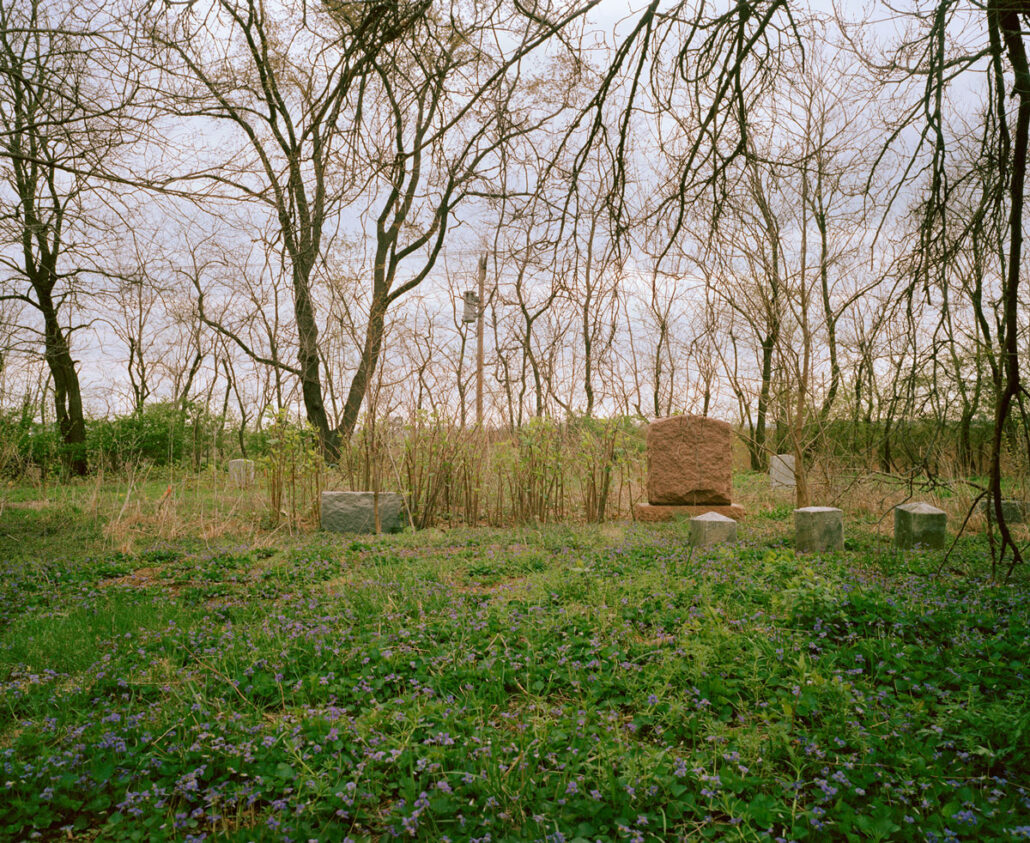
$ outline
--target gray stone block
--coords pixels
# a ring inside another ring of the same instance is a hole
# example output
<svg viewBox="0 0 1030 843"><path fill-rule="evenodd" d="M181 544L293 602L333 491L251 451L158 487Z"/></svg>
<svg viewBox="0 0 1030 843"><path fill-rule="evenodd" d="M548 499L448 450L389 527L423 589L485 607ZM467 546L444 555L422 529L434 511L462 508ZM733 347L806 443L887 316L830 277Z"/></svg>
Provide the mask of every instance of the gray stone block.
<svg viewBox="0 0 1030 843"><path fill-rule="evenodd" d="M375 492L324 491L321 496L321 527L328 531L342 533L375 533ZM403 496L397 493L388 493L381 492L378 496L379 519L382 532L399 532L404 526Z"/></svg>
<svg viewBox="0 0 1030 843"><path fill-rule="evenodd" d="M770 457L769 469L770 485L771 489L795 488L795 457L791 454L777 454Z"/></svg>
<svg viewBox="0 0 1030 843"><path fill-rule="evenodd" d="M253 484L255 477L255 465L253 461L249 459L235 459L228 462L228 470L230 481L239 488L243 488L248 487Z"/></svg>
<svg viewBox="0 0 1030 843"><path fill-rule="evenodd" d="M817 552L842 550L844 545L842 510L830 507L805 507L794 510L795 522L795 549L799 552Z"/></svg>
<svg viewBox="0 0 1030 843"><path fill-rule="evenodd" d="M1030 512L1030 501L1014 499L1002 499L1002 510L1006 523L1011 524L1025 523ZM991 520L996 520L993 501L989 499L983 499L980 504L981 510L986 517L989 511Z"/></svg>
<svg viewBox="0 0 1030 843"><path fill-rule="evenodd" d="M895 506L894 511L894 545L900 549L910 549L918 547L929 548L943 548L947 540L947 515L944 511L924 502L914 502Z"/></svg>
<svg viewBox="0 0 1030 843"><path fill-rule="evenodd" d="M702 547L723 543L736 542L737 522L733 519L715 512L709 512L690 519L690 545Z"/></svg>

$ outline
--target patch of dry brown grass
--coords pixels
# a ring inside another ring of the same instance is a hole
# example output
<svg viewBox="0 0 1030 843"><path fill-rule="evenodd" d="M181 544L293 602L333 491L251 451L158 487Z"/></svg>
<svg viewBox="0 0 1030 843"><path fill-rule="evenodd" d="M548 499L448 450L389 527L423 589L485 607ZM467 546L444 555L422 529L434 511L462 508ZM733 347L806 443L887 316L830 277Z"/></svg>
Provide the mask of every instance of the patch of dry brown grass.
<svg viewBox="0 0 1030 843"><path fill-rule="evenodd" d="M267 529L264 499L260 488L239 489L217 475L188 475L168 483L128 485L121 500L109 494L99 499L95 507L95 516L102 524L102 534L112 549L130 553L156 540L172 541L190 538L210 542L231 539L245 541L254 545L269 546L275 542L276 529Z"/></svg>

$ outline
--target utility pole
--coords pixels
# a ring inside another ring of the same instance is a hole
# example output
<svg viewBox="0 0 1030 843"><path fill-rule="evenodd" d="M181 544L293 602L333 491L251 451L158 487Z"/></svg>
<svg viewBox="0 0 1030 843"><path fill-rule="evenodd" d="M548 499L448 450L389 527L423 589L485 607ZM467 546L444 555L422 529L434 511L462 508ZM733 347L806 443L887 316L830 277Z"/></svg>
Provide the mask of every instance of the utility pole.
<svg viewBox="0 0 1030 843"><path fill-rule="evenodd" d="M476 400L476 412L477 426L481 431L483 426L484 338L485 294L485 285L487 266L487 257L485 253L479 260L478 271L478 303L477 336L477 377Z"/></svg>

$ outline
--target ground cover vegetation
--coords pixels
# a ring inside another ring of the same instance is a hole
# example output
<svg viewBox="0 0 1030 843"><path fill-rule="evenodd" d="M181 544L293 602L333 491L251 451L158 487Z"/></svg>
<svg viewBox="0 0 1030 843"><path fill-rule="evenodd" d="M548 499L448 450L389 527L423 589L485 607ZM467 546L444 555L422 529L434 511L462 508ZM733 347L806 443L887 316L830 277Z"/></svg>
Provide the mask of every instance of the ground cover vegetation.
<svg viewBox="0 0 1030 843"><path fill-rule="evenodd" d="M992 578L984 534L962 538L941 572L941 552L894 552L872 513L849 519L844 553L795 556L785 523L791 504L757 491L764 477L737 478L756 515L741 525L741 545L692 551L681 526L624 524L439 530L380 537L273 532L156 542L144 537L122 552L82 505L9 506L2 515L0 599L0 835L8 839L443 840L1012 840L1030 837L1030 703L1026 684L1030 603L1022 570L1005 585Z"/></svg>

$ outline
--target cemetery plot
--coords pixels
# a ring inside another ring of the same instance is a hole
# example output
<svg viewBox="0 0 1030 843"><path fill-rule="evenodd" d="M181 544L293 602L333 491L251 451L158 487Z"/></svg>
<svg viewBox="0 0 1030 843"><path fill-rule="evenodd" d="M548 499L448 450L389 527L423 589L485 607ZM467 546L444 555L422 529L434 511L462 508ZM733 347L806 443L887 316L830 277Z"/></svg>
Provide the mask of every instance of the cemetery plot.
<svg viewBox="0 0 1030 843"><path fill-rule="evenodd" d="M282 840L528 840L1018 839L1030 823L1030 707L1025 683L1030 614L1025 582L996 585L981 576L982 539L959 547L962 578L932 579L940 554L892 551L889 539L849 528L849 551L797 556L789 547L789 520L742 523L737 545L690 546L688 524L456 531L357 538L325 533L280 540L275 546L208 549L173 543L142 554L3 563L0 640L0 751L3 767L0 838Z"/></svg>

